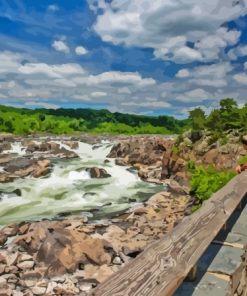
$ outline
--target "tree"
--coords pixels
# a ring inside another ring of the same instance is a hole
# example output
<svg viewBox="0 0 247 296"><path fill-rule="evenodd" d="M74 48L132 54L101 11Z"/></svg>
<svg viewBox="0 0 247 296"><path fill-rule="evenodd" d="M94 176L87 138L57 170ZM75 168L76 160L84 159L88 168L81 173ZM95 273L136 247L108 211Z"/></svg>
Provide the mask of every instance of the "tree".
<svg viewBox="0 0 247 296"><path fill-rule="evenodd" d="M192 126L192 130L197 131L199 131L205 128L205 124L206 120L205 112L199 107L189 112L189 119L191 120Z"/></svg>

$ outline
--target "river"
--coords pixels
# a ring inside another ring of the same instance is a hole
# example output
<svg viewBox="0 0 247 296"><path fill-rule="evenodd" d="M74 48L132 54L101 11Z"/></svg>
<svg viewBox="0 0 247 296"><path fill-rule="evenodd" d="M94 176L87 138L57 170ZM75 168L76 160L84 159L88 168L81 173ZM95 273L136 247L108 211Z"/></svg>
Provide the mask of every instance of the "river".
<svg viewBox="0 0 247 296"><path fill-rule="evenodd" d="M47 176L40 178L28 177L21 179L17 179L13 182L9 183L0 183L0 225L5 225L11 223L30 220L37 220L47 218L61 217L68 214L85 215L92 219L105 218L139 204L155 193L164 190L164 186L143 182L138 176L135 171L130 168L116 165L114 159L108 158L109 162L105 162L113 144L107 141L103 141L99 144L95 145L79 142L79 147L76 149L70 149L67 145L57 142L68 150L72 150L78 154L79 158L71 160L53 160L53 168L51 173ZM86 169L91 167L95 167L104 168L111 176L110 178L100 179L92 179ZM19 155L25 156L25 149L18 142L12 144L12 149L7 153L15 153ZM13 193L17 189L21 194Z"/></svg>

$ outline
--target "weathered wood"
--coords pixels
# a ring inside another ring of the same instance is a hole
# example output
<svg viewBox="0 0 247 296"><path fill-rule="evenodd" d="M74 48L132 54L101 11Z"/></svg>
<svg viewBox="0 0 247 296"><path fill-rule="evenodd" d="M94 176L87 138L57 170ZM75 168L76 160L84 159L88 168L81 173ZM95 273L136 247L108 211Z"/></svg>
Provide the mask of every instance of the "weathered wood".
<svg viewBox="0 0 247 296"><path fill-rule="evenodd" d="M118 272L114 274L106 281L97 287L90 295L95 296L166 296L172 295L204 252L239 204L245 195L247 190L247 172L244 172L233 179L224 187L213 195L199 210L190 216L184 218L182 222L174 228L173 232L167 235L162 239L149 245L138 257L129 263Z"/></svg>

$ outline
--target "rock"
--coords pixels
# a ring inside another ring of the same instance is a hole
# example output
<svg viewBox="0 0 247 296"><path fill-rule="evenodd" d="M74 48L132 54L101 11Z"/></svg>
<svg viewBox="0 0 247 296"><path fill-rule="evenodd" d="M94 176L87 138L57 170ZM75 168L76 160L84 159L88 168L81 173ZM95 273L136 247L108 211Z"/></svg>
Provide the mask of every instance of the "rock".
<svg viewBox="0 0 247 296"><path fill-rule="evenodd" d="M11 224L13 225L9 225L3 228L1 231L2 232L6 235L9 236L14 236L16 235L18 231L18 227L17 224Z"/></svg>
<svg viewBox="0 0 247 296"><path fill-rule="evenodd" d="M119 158L115 159L115 164L121 166L127 166L128 164L128 160L125 158Z"/></svg>
<svg viewBox="0 0 247 296"><path fill-rule="evenodd" d="M116 163L119 165L133 165L137 163L148 165L154 164L158 161L162 159L162 155L166 149L167 142L170 141L160 137L147 136L145 137L135 137L131 138L127 137L127 139L119 140L118 143L113 146L110 152L107 157L112 158L117 158Z"/></svg>
<svg viewBox="0 0 247 296"><path fill-rule="evenodd" d="M9 142L13 142L14 140L14 135L9 133L0 133L0 142L5 142L5 141Z"/></svg>
<svg viewBox="0 0 247 296"><path fill-rule="evenodd" d="M12 289L9 287L5 288L4 288L0 290L0 296L11 296L12 294Z"/></svg>
<svg viewBox="0 0 247 296"><path fill-rule="evenodd" d="M30 269L32 269L34 266L35 262L33 261L24 261L19 263L18 262L17 267L23 270Z"/></svg>
<svg viewBox="0 0 247 296"><path fill-rule="evenodd" d="M168 200L171 199L171 193L166 191L162 192L160 192L150 197L149 199L146 203L146 205L151 206L166 205Z"/></svg>
<svg viewBox="0 0 247 296"><path fill-rule="evenodd" d="M63 141L62 143L66 145L71 149L77 149L79 146L79 142L77 141Z"/></svg>
<svg viewBox="0 0 247 296"><path fill-rule="evenodd" d="M118 271L118 266L114 265L115 266L109 266L105 264L101 266L95 266L91 264L86 264L84 270L84 276L85 280L90 279L96 279L97 282L101 283L111 276L113 273Z"/></svg>
<svg viewBox="0 0 247 296"><path fill-rule="evenodd" d="M167 182L167 187L168 191L172 193L173 194L180 195L187 194L189 193L185 191L185 190L177 181L173 180L169 180L168 184Z"/></svg>
<svg viewBox="0 0 247 296"><path fill-rule="evenodd" d="M0 232L0 246L5 244L8 238L6 234L1 231Z"/></svg>
<svg viewBox="0 0 247 296"><path fill-rule="evenodd" d="M10 253L6 254L7 265L9 266L14 265L16 264L19 256L19 252L12 252L14 253Z"/></svg>
<svg viewBox="0 0 247 296"><path fill-rule="evenodd" d="M12 174L18 172L18 171L26 169L31 167L35 162L35 160L29 158L19 157L15 159L10 161L5 167L5 171L10 173Z"/></svg>
<svg viewBox="0 0 247 296"><path fill-rule="evenodd" d="M92 168L87 168L86 171L88 171L90 175L91 178L106 178L111 177L111 175L107 173L105 169L94 167Z"/></svg>
<svg viewBox="0 0 247 296"><path fill-rule="evenodd" d="M33 257L28 254L21 254L18 259L18 263L20 263L26 261L32 261L33 259Z"/></svg>
<svg viewBox="0 0 247 296"><path fill-rule="evenodd" d="M44 295L46 291L47 286L39 286L39 283L37 283L37 285L31 288L32 293L35 295Z"/></svg>
<svg viewBox="0 0 247 296"><path fill-rule="evenodd" d="M6 266L5 270L5 274L6 273L16 274L20 272L19 271L17 267L13 265L9 266Z"/></svg>
<svg viewBox="0 0 247 296"><path fill-rule="evenodd" d="M0 262L0 275L4 273L5 272L6 264L1 264Z"/></svg>
<svg viewBox="0 0 247 296"><path fill-rule="evenodd" d="M4 256L4 255L0 253L0 264L6 264L7 263L6 256Z"/></svg>
<svg viewBox="0 0 247 296"><path fill-rule="evenodd" d="M123 263L120 257L115 257L112 263L117 265L121 265Z"/></svg>
<svg viewBox="0 0 247 296"><path fill-rule="evenodd" d="M112 254L113 252L108 243L103 240L98 239L94 239L83 233L81 233L76 230L71 230L60 228L55 228L52 232L46 231L45 239L39 242L37 257L37 261L43 263L48 268L47 271L48 275L54 276L63 274L66 272L72 272L77 268L79 264L85 264L89 261L95 264L102 264L111 262Z"/></svg>
<svg viewBox="0 0 247 296"><path fill-rule="evenodd" d="M0 183L4 183L11 182L14 180L14 177L9 175L8 173L0 173Z"/></svg>

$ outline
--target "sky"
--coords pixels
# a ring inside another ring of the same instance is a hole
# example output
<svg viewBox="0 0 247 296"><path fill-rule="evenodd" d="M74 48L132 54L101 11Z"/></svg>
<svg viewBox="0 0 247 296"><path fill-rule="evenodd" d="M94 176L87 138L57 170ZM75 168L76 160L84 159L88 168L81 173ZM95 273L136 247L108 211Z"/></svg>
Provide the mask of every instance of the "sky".
<svg viewBox="0 0 247 296"><path fill-rule="evenodd" d="M227 97L234 98L241 106L247 102L247 0L58 0L54 1L14 0L0 0L0 104L28 108L84 108L107 109L113 112L119 112L150 115L170 115L180 118L186 118L190 110L200 106L207 113L218 106L220 100Z"/></svg>

